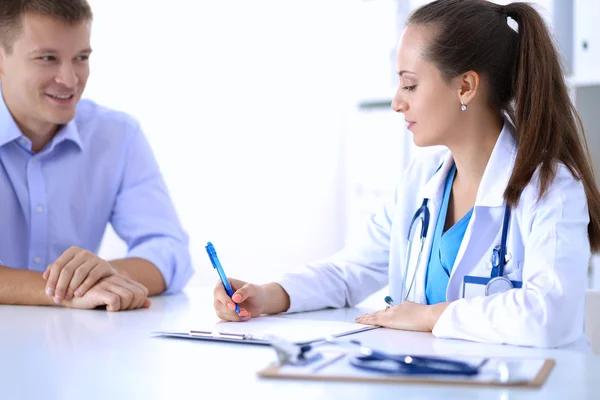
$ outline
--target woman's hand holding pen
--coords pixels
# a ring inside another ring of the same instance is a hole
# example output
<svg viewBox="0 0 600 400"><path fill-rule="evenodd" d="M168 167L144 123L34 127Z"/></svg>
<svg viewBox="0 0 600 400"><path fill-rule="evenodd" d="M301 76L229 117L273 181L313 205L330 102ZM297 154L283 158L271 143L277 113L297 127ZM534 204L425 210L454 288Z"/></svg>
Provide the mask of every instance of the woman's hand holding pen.
<svg viewBox="0 0 600 400"><path fill-rule="evenodd" d="M218 317L223 320L228 321L246 321L253 317L259 316L263 313L264 305L266 301L266 294L264 289L260 286L235 279L229 278L229 282L234 292L232 299L228 296L220 280L217 283L214 290L214 306ZM240 315L236 314L235 307L236 302L240 307Z"/></svg>
<svg viewBox="0 0 600 400"><path fill-rule="evenodd" d="M418 331L431 332L441 315L450 303L449 302L432 305L426 305L405 301L401 303L373 313L364 314L356 318L356 322L369 325L374 325L394 329L414 331Z"/></svg>
<svg viewBox="0 0 600 400"><path fill-rule="evenodd" d="M252 318L256 318L263 314L275 314L286 311L289 307L290 302L288 294L279 284L271 283L264 285L258 285L230 278L228 280L234 292L232 299L228 296L220 280L218 281L214 290L214 307L218 317L223 320L228 321L246 321ZM235 311L235 303L239 304L240 310L240 316Z"/></svg>

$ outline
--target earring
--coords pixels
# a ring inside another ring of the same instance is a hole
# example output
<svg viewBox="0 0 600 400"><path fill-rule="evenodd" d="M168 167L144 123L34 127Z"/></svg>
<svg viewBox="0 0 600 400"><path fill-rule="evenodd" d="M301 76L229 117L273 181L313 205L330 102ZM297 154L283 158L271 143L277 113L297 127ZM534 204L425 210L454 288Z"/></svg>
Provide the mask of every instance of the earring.
<svg viewBox="0 0 600 400"><path fill-rule="evenodd" d="M467 105L465 105L461 100L461 109L463 112L467 110Z"/></svg>

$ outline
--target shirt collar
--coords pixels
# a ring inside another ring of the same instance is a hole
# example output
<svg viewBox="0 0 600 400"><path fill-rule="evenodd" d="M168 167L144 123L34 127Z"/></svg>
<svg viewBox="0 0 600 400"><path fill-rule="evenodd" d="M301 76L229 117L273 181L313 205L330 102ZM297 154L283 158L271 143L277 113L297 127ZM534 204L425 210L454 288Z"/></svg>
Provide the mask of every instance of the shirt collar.
<svg viewBox="0 0 600 400"><path fill-rule="evenodd" d="M75 120L71 120L70 122L60 128L53 140L49 143L48 147L48 151L53 151L54 147L63 142L68 141L72 142L78 147L80 151L83 151L84 149L78 129Z"/></svg>
<svg viewBox="0 0 600 400"><path fill-rule="evenodd" d="M16 124L5 103L0 89L0 147L21 137L22 134L19 128Z"/></svg>
<svg viewBox="0 0 600 400"><path fill-rule="evenodd" d="M17 139L24 137L20 129L16 123L5 102L2 92L0 87L0 147ZM84 149L75 119L73 119L65 125L61 127L55 136L47 146L49 152L57 145L65 141L72 141L82 152Z"/></svg>
<svg viewBox="0 0 600 400"><path fill-rule="evenodd" d="M430 199L433 204L436 204L441 201L444 193L446 178L454 164L452 153L448 151L445 157L441 160L441 164L435 164L438 168L434 174L429 180L423 188L421 197Z"/></svg>
<svg viewBox="0 0 600 400"><path fill-rule="evenodd" d="M504 124L491 155L482 178L475 203L478 206L496 207L504 205L504 192L507 188L508 182L512 173L516 157L517 147L514 135L514 126L506 116Z"/></svg>

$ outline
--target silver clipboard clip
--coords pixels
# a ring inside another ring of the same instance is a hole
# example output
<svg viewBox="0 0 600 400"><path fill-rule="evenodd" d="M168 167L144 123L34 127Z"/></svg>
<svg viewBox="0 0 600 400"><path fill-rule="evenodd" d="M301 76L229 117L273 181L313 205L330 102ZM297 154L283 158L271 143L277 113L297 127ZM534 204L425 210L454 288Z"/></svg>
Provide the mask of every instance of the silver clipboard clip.
<svg viewBox="0 0 600 400"><path fill-rule="evenodd" d="M158 336L189 339L198 340L224 342L239 343L243 343L259 345L270 345L270 341L266 337L253 335L249 334L213 331L190 330L188 331L156 331L152 332L153 335Z"/></svg>
<svg viewBox="0 0 600 400"><path fill-rule="evenodd" d="M233 333L214 331L206 331L190 330L189 335L193 337L221 338L225 338L241 340L255 340L262 339L249 334L237 333Z"/></svg>

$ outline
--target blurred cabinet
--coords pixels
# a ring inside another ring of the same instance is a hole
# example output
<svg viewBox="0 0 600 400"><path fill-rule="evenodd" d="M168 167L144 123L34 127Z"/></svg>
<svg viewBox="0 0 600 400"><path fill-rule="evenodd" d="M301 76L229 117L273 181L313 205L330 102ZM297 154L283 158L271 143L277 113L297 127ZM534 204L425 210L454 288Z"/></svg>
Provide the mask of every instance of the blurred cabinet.
<svg viewBox="0 0 600 400"><path fill-rule="evenodd" d="M408 165L413 147L411 133L406 131L403 116L395 113L388 107L373 107L360 109L352 118L352 125L345 133L344 140L346 197L346 224L347 232L346 239L351 240L352 236L358 231L364 230L364 225L370 214L380 208L384 200L391 196L403 170Z"/></svg>
<svg viewBox="0 0 600 400"><path fill-rule="evenodd" d="M573 4L574 8L573 14L574 18L573 67L573 71L574 75L580 83L584 83L600 85L600 29L597 27L600 22L600 1L594 0L575 0Z"/></svg>
<svg viewBox="0 0 600 400"><path fill-rule="evenodd" d="M600 84L589 81L572 81L572 90L577 110L582 120L591 157L597 184L600 185ZM590 288L600 289L600 255L594 255L592 260L590 274Z"/></svg>
<svg viewBox="0 0 600 400"><path fill-rule="evenodd" d="M416 153L420 151L413 143L412 135L406 128L404 117L391 109L391 102L399 81L396 64L396 51L398 40L404 28L406 19L412 10L427 2L427 0L371 0L362 2L360 14L361 37L357 44L357 69L358 73L356 98L357 105L343 136L344 152L346 198L346 241L351 240L352 235L364 229L364 225L369 216L383 205L384 201L392 195L402 173Z"/></svg>
<svg viewBox="0 0 600 400"><path fill-rule="evenodd" d="M572 54L572 75L569 79L571 92L578 112L583 122L597 182L600 186L600 112L600 53L600 30L597 26L600 22L600 0L571 0L565 2L573 5L572 21L573 31ZM592 258L590 277L590 288L600 288L600 256L596 255Z"/></svg>
<svg viewBox="0 0 600 400"><path fill-rule="evenodd" d="M350 116L343 139L345 195L346 240L350 240L354 233L364 229L364 224L369 215L378 208L382 201L392 193L398 177L406 164L410 147L411 137L405 129L404 118L391 110L390 105L398 79L396 74L395 51L400 30L398 12L406 8L404 3L396 0L361 1L357 24L360 28L361 35L356 42L356 58L354 68L358 77L353 84L356 88L354 96L356 106Z"/></svg>

